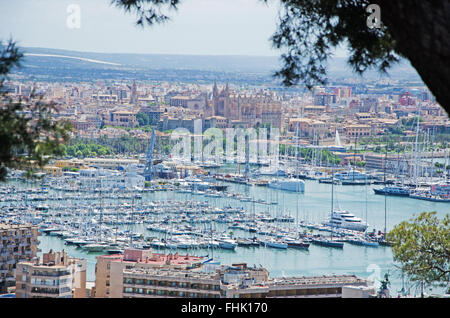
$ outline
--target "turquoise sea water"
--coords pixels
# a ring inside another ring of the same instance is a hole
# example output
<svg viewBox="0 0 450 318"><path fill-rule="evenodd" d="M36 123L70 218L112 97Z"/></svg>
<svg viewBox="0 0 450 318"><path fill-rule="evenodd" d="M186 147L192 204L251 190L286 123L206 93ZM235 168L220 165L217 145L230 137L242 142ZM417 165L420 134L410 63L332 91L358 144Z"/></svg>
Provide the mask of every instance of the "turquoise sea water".
<svg viewBox="0 0 450 318"><path fill-rule="evenodd" d="M391 248L381 246L376 248L351 245L346 243L343 250L311 245L308 251L291 249L283 250L258 247L247 248L237 247L235 251L198 249L190 251L188 253L202 256L207 254L223 264L230 264L234 262L246 262L251 266L260 264L268 269L272 277L287 276L304 276L338 274L354 274L361 277L374 279L376 283L389 271L391 282L391 293L395 295L402 287L401 273L394 265ZM268 212L274 216L288 214L296 218L313 222L320 222L326 219L331 209L331 185L311 180L305 180L305 193L300 194L260 187L228 183L229 191L247 194L256 198L272 201L279 201L278 205L267 205L255 204L255 211ZM335 208L339 207L346 210L367 221L370 229L384 230L385 220L385 197L374 194L372 189L379 186L338 186L334 185L334 200ZM450 204L433 202L401 197L386 197L387 229L424 211L436 211L438 216L442 217L450 211ZM200 201L209 201L210 205L224 206L226 205L243 206L250 214L253 208L252 203L222 198L212 198L196 195L166 191L144 194L142 201L172 199L179 200L194 199ZM64 241L56 237L41 235L40 249L45 252L51 248L55 250L65 249L71 256L86 258L88 263L88 280L95 281L95 266L97 253L87 253L78 248L64 245ZM132 229L147 236L160 236L156 233L146 230L146 225L139 224L132 226L123 226L123 228ZM254 234L232 229L234 236L250 236ZM223 224L217 224L218 229L227 229ZM295 223L283 225L294 227ZM415 294L416 289L412 289L410 293Z"/></svg>

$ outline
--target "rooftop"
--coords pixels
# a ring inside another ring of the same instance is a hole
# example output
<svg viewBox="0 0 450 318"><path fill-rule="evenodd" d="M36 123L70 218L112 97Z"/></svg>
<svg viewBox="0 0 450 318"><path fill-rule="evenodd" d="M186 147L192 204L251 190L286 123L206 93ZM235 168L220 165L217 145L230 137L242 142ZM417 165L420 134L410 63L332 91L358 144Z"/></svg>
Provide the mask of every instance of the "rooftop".
<svg viewBox="0 0 450 318"><path fill-rule="evenodd" d="M172 254L152 253L151 256L144 259L128 260L124 259L124 255L122 254L102 255L101 257L105 259L111 259L114 261L129 263L151 264L156 265L166 265L169 261L171 265L188 265L193 263L200 262L206 258L198 256L193 256L186 254L187 255Z"/></svg>
<svg viewBox="0 0 450 318"><path fill-rule="evenodd" d="M337 275L327 276L300 277L275 278L268 281L268 285L278 285L276 286L285 285L316 285L339 284L351 284L358 283L362 284L366 283L366 280L358 277L354 275Z"/></svg>
<svg viewBox="0 0 450 318"><path fill-rule="evenodd" d="M124 275L131 274L136 274L138 275L143 274L147 275L164 277L169 278L191 278L207 280L218 280L216 273L211 273L189 270L175 270L177 271L166 269L159 269L145 268L147 269L139 268L135 268L131 269L127 269L123 271Z"/></svg>
<svg viewBox="0 0 450 318"><path fill-rule="evenodd" d="M31 225L21 224L4 223L0 223L0 230L18 229L26 229L34 227L30 224ZM36 229L38 228L36 227L35 227Z"/></svg>

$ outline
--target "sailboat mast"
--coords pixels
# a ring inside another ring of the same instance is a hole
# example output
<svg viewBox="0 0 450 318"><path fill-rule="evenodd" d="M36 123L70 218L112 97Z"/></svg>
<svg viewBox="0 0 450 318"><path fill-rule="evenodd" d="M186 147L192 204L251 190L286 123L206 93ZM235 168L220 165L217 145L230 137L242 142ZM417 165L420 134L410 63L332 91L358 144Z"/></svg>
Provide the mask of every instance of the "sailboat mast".
<svg viewBox="0 0 450 318"><path fill-rule="evenodd" d="M418 169L419 169L418 163L419 161L419 151L418 140L420 121L420 111L421 105L420 103L418 109L417 124L416 128L415 145L415 157L414 182L417 188Z"/></svg>
<svg viewBox="0 0 450 318"><path fill-rule="evenodd" d="M331 183L332 187L331 196L331 213L333 213L334 208L333 203L334 205L334 196L333 198L334 194L334 166L332 166L332 179Z"/></svg>
<svg viewBox="0 0 450 318"><path fill-rule="evenodd" d="M334 205L334 165L332 168L332 180L331 185L332 183L331 200L331 206L330 223L333 215ZM331 239L333 236L333 228L331 231Z"/></svg>
<svg viewBox="0 0 450 318"><path fill-rule="evenodd" d="M385 190L384 195L384 232L383 236L385 240L386 237L387 225L387 193ZM385 151L384 170L384 185L386 189L386 174L387 156L387 144L386 147Z"/></svg>

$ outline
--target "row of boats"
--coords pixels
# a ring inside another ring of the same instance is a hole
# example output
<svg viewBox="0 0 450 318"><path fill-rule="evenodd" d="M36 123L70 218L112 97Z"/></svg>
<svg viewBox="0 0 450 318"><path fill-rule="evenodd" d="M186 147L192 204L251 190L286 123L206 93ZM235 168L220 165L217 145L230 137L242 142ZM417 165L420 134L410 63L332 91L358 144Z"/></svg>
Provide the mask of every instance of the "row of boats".
<svg viewBox="0 0 450 318"><path fill-rule="evenodd" d="M131 246L140 248L169 249L204 249L217 248L229 250L235 250L237 246L244 247L264 247L280 249L286 249L291 248L308 250L311 244L327 247L339 248L343 248L345 243L373 247L377 247L381 244L374 236L370 236L354 233L352 235L340 233L334 233L335 237L329 237L319 234L310 235L306 234L298 234L297 238L293 231L288 235L279 233L272 236L266 234L262 237L254 236L250 238L233 238L228 234L224 233L212 233L210 238L208 233L202 234L198 234L194 237L186 234L173 236L169 238L160 238L156 237L144 238L142 234L131 233L126 231L120 231L115 239L110 238L101 240L89 238L90 236L81 236L65 231L61 231L54 227L49 227L39 229L44 233L51 236L57 236L64 240L67 245L74 245L88 252L107 252L113 254L123 252L124 249Z"/></svg>
<svg viewBox="0 0 450 318"><path fill-rule="evenodd" d="M388 186L378 189L373 189L375 194L393 196L409 197L411 198L424 200L438 202L450 202L450 182L446 182L448 183L436 184L431 186L427 188L409 188L411 187L392 185L394 186Z"/></svg>

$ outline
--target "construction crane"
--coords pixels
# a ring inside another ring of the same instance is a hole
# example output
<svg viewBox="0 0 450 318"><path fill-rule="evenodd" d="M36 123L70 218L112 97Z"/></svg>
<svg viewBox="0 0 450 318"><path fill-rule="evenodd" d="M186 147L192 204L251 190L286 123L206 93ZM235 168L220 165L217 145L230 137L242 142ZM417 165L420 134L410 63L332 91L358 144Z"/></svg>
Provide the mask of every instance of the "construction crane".
<svg viewBox="0 0 450 318"><path fill-rule="evenodd" d="M245 171L244 176L247 178L249 178L250 170L249 162L250 152L250 139L248 135L246 135L245 138L245 145L246 149L245 154Z"/></svg>
<svg viewBox="0 0 450 318"><path fill-rule="evenodd" d="M152 177L153 165L153 153L155 141L155 131L153 128L149 144L148 151L147 149L146 164L144 170L144 176L146 181L151 181Z"/></svg>

